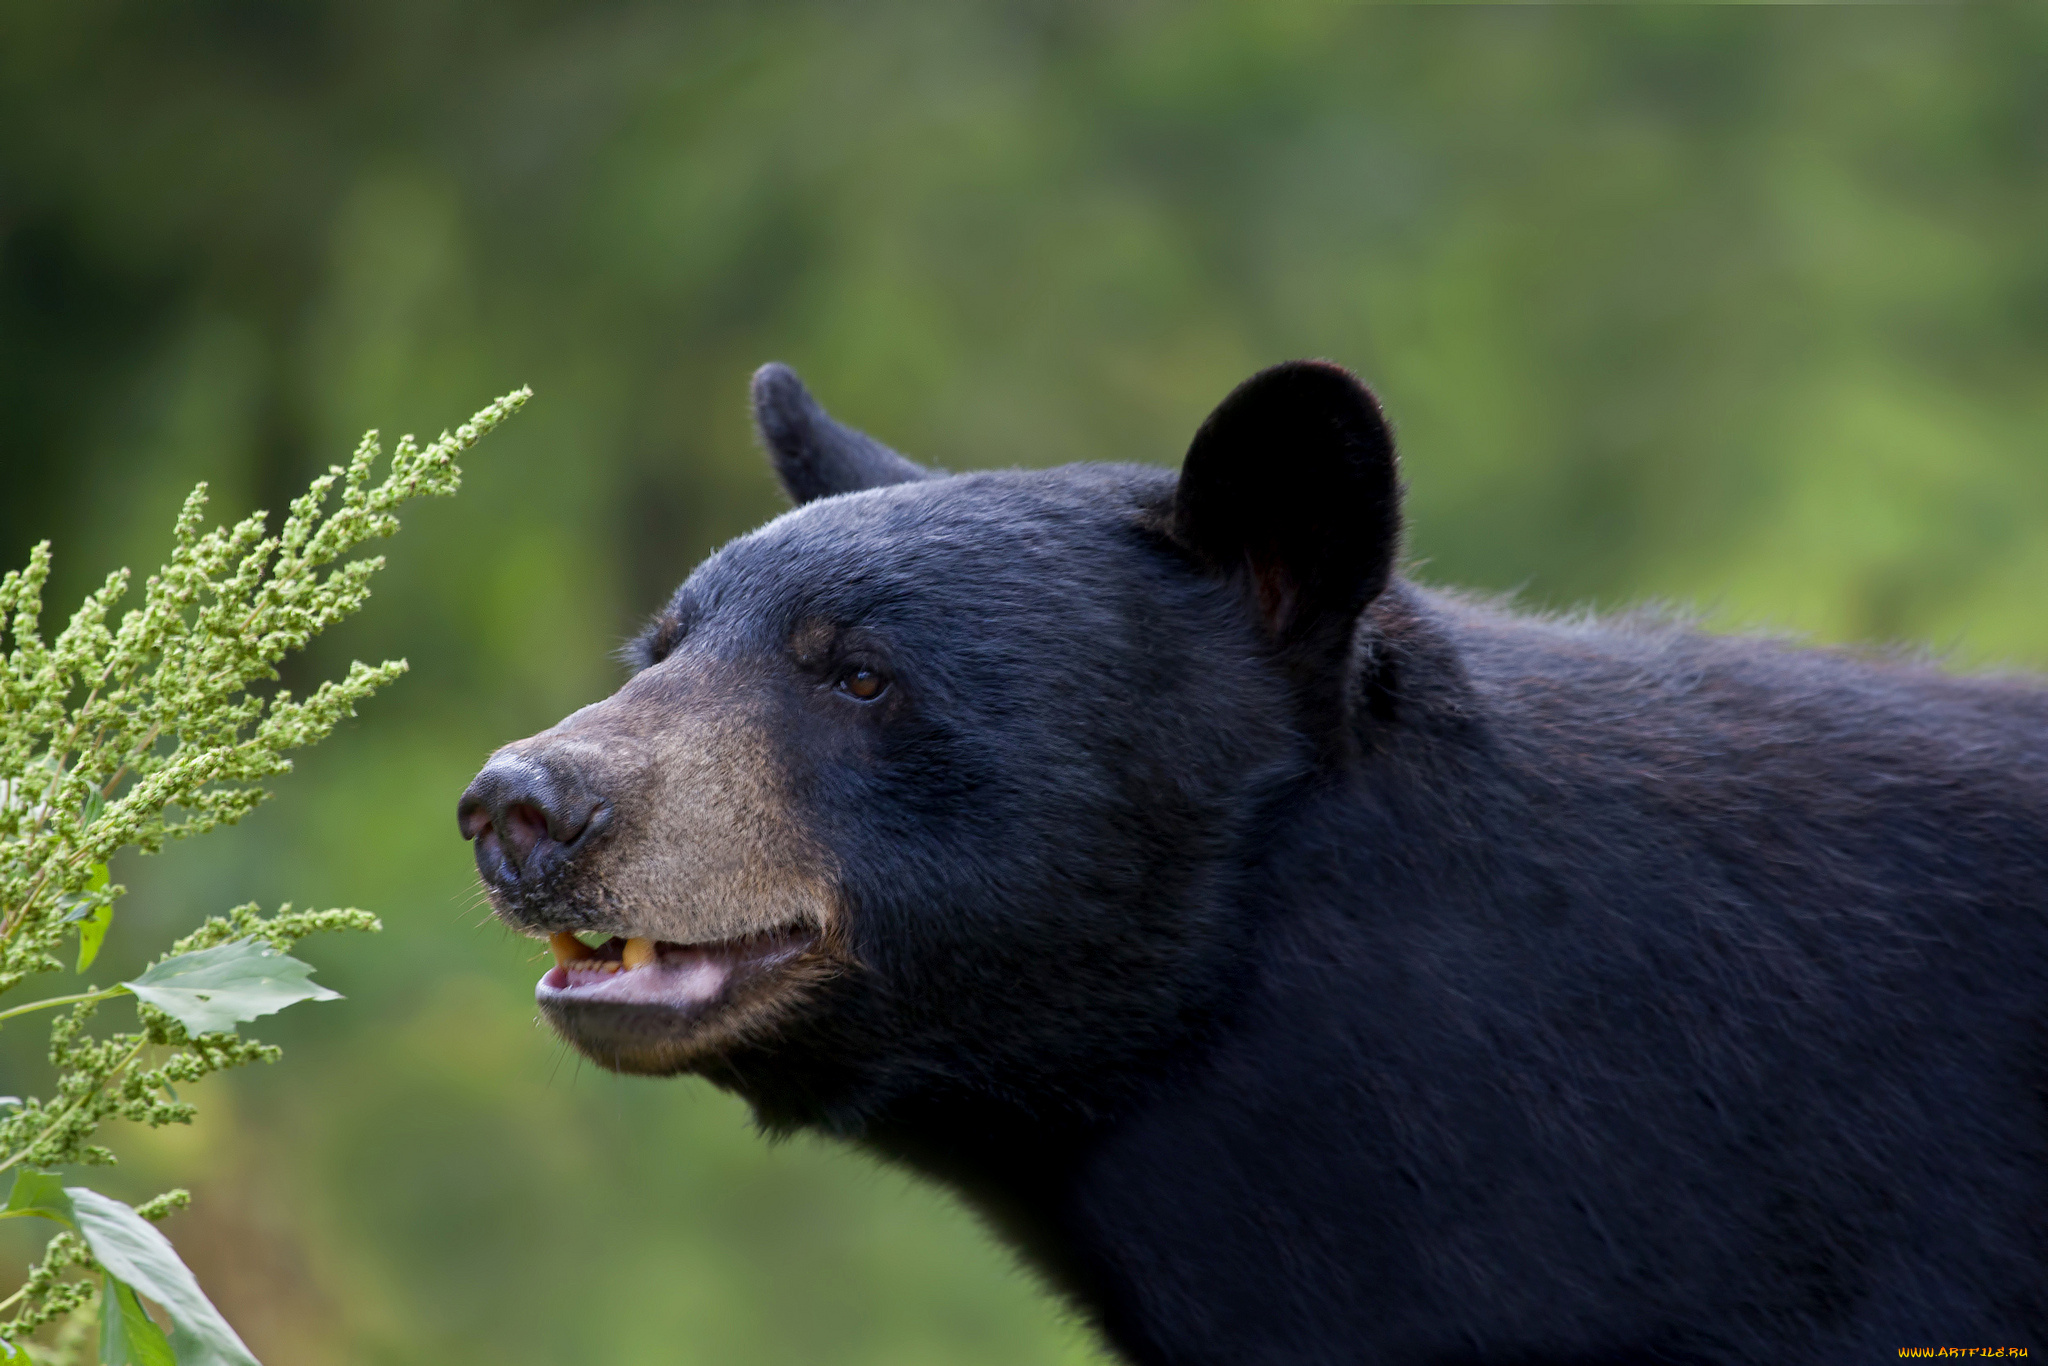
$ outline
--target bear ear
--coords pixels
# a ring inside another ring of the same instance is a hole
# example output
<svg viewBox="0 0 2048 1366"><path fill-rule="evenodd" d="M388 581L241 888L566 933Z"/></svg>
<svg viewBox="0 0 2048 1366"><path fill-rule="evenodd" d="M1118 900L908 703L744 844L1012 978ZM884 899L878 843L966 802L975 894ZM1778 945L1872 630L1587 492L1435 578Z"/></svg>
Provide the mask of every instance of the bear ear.
<svg viewBox="0 0 2048 1366"><path fill-rule="evenodd" d="M761 441L789 498L798 506L828 496L929 478L932 474L860 431L836 423L809 393L793 371L781 363L769 363L755 372L751 384L754 420Z"/></svg>
<svg viewBox="0 0 2048 1366"><path fill-rule="evenodd" d="M1375 398L1355 376L1328 361L1293 361L1264 370L1242 383L1208 416L1191 443L1176 490L1171 526L1174 537L1217 571L1241 579L1270 638L1285 655L1305 651L1318 671L1340 659L1357 616L1388 584L1398 547L1400 491L1393 438Z"/></svg>

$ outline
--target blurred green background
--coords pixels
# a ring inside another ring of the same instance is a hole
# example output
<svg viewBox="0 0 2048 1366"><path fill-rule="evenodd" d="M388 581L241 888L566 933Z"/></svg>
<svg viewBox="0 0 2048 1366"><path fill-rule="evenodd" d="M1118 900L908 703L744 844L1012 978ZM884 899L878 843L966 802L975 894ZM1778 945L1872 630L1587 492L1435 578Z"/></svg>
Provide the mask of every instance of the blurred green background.
<svg viewBox="0 0 2048 1366"><path fill-rule="evenodd" d="M1515 591L1535 607L1674 599L1725 625L1770 625L1840 642L1930 641L1963 667L2048 665L2048 8L1392 9L1316 3L1170 4L121 3L0 1L0 565L56 540L53 625L110 566L158 564L183 491L211 479L220 517L276 508L371 426L432 434L521 382L536 400L472 456L463 495L410 513L368 610L291 667L299 688L359 657L409 656L413 667L235 829L115 870L133 889L97 976L110 980L202 914L248 899L367 906L386 917L384 936L306 946L346 1003L298 1008L259 1032L289 1046L283 1065L206 1084L195 1132L111 1131L131 1197L179 1181L200 1198L168 1228L231 1316L270 1363L1085 1362L1092 1346L958 1207L823 1143L762 1144L739 1106L699 1082L625 1082L580 1065L531 1022L532 947L484 922L453 802L486 753L616 686L611 653L703 553L781 507L747 427L745 379L765 359L793 362L831 408L917 457L956 468L1106 458L1173 463L1207 408L1254 368L1288 356L1329 355L1364 374L1398 422L1411 489L1411 551L1428 580ZM38 1030L9 1029L6 1091L44 1085Z"/></svg>

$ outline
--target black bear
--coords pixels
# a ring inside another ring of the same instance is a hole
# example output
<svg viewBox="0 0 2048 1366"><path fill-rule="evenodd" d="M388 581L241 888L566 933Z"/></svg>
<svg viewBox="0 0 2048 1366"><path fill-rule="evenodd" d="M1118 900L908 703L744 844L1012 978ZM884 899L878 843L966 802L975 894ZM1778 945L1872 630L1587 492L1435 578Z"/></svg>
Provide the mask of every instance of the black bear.
<svg viewBox="0 0 2048 1366"><path fill-rule="evenodd" d="M500 916L555 947L539 1010L582 1053L621 1072L698 1074L745 1097L768 1130L821 1129L954 1186L1134 1363L1868 1363L1927 1346L2048 1349L2048 689L2023 677L1954 677L1915 661L1709 636L1654 618L1535 618L1403 579L1396 451L1374 397L1338 366L1302 361L1248 379L1199 428L1180 471L1113 465L939 476L829 418L782 366L755 377L757 426L795 508L697 567L630 650L632 676L616 694L491 757L457 813Z"/></svg>

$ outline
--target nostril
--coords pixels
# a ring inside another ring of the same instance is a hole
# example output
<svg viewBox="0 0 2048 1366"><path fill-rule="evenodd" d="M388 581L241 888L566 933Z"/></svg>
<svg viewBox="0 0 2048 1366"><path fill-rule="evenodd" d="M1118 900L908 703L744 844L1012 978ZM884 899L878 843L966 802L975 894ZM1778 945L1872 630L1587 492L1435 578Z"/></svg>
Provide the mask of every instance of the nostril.
<svg viewBox="0 0 2048 1366"><path fill-rule="evenodd" d="M593 803L580 806L564 802L560 804L547 818L547 835L565 846L575 844L592 825L595 817L601 809L601 804Z"/></svg>
<svg viewBox="0 0 2048 1366"><path fill-rule="evenodd" d="M459 826L462 837L466 840L475 840L489 829L491 821L490 814L481 802L465 802L459 814Z"/></svg>
<svg viewBox="0 0 2048 1366"><path fill-rule="evenodd" d="M475 840L475 858L479 871L487 882L498 883L508 874L515 876L500 839L495 829L487 825Z"/></svg>
<svg viewBox="0 0 2048 1366"><path fill-rule="evenodd" d="M513 857L523 866L530 863L535 847L549 837L547 817L538 807L527 803L515 803L508 807L503 818L502 837L509 846Z"/></svg>

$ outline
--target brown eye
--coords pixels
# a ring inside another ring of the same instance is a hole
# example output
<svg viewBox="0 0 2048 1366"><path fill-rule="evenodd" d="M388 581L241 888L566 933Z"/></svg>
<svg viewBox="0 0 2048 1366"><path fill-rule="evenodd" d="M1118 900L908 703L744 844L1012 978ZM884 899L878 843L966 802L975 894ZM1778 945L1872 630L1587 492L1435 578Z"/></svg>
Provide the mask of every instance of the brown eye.
<svg viewBox="0 0 2048 1366"><path fill-rule="evenodd" d="M841 680L840 688L855 698L865 701L872 700L881 694L886 686L886 680L878 673L864 668L852 671Z"/></svg>

